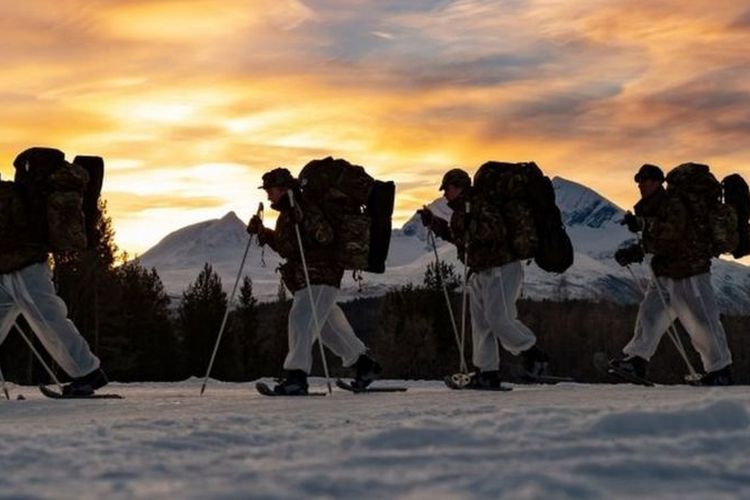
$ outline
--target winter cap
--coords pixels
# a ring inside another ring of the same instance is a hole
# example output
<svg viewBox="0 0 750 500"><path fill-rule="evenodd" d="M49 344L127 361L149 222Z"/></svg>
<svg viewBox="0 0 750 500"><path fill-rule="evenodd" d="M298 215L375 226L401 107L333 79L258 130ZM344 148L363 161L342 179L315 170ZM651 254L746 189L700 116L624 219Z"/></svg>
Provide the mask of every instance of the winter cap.
<svg viewBox="0 0 750 500"><path fill-rule="evenodd" d="M288 169L284 168L276 168L262 175L263 184L258 189L269 189L275 187L292 187L295 185L296 181Z"/></svg>
<svg viewBox="0 0 750 500"><path fill-rule="evenodd" d="M467 172L459 168L454 168L445 173L442 180L439 190L445 190L450 185L462 188L467 188L471 186L471 178Z"/></svg>
<svg viewBox="0 0 750 500"><path fill-rule="evenodd" d="M651 179L659 182L663 182L665 178L664 174L661 168L655 165L649 164L644 164L642 166L634 177L635 182L639 183L644 180Z"/></svg>

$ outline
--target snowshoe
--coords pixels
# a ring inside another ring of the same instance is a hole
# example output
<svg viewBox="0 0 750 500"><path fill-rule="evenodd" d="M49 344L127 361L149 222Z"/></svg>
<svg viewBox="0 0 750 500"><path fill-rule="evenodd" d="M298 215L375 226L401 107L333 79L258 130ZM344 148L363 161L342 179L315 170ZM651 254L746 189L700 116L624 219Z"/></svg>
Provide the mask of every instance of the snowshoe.
<svg viewBox="0 0 750 500"><path fill-rule="evenodd" d="M457 373L447 377L443 380L449 388L456 390L475 390L498 391L510 391L512 388L504 386L501 383L499 371L489 371L483 372L478 370L470 374L461 373Z"/></svg>
<svg viewBox="0 0 750 500"><path fill-rule="evenodd" d="M355 371L355 376L350 385L355 389L360 390L364 390L375 380L379 378L382 372L382 368L379 364L366 354L362 354L358 359L354 365Z"/></svg>
<svg viewBox="0 0 750 500"><path fill-rule="evenodd" d="M64 385L62 389L62 396L67 397L88 397L94 395L96 390L108 384L108 380L104 372L101 368L97 368L97 369L88 374L78 378L73 379L70 383Z"/></svg>
<svg viewBox="0 0 750 500"><path fill-rule="evenodd" d="M288 370L284 378L277 379L277 383L271 390L272 394L266 394L263 388L268 388L267 384L261 383L255 384L261 394L267 395L290 396L304 396L308 395L308 389L307 374L302 370Z"/></svg>
<svg viewBox="0 0 750 500"><path fill-rule="evenodd" d="M281 396L281 397L286 396L300 397L311 396L325 396L328 394L324 392L313 392L307 391L303 393L290 394L286 394L282 391L276 393L276 388L278 386L271 387L267 384L263 382L256 382L256 389L261 395L274 397Z"/></svg>
<svg viewBox="0 0 750 500"><path fill-rule="evenodd" d="M46 397L54 399L124 399L124 397L118 394L111 393L107 394L98 394L94 393L86 394L66 394L58 392L45 386L39 386L40 392ZM18 398L22 400L22 397Z"/></svg>
<svg viewBox="0 0 750 500"><path fill-rule="evenodd" d="M406 392L408 389L405 387L364 387L364 388L354 385L354 382L348 383L340 379L337 379L336 382L337 387L350 392L357 393L391 392Z"/></svg>
<svg viewBox="0 0 750 500"><path fill-rule="evenodd" d="M522 365L527 377L531 380L537 379L542 376L547 374L549 359L548 355L545 353L535 344L535 345L521 353L522 361Z"/></svg>
<svg viewBox="0 0 750 500"><path fill-rule="evenodd" d="M594 365L600 372L611 375L623 381L639 385L651 387L656 385L645 377L647 362L645 359L636 356L610 360L605 353L595 353L594 360Z"/></svg>
<svg viewBox="0 0 750 500"><path fill-rule="evenodd" d="M731 371L731 364L721 369L711 372L701 377L696 385L705 386L726 386L733 385L733 379Z"/></svg>

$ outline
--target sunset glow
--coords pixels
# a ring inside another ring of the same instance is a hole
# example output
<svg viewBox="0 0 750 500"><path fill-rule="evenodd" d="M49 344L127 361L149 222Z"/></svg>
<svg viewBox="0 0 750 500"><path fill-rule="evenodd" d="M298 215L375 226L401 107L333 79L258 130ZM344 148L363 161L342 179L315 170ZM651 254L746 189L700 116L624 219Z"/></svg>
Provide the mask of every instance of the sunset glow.
<svg viewBox="0 0 750 500"><path fill-rule="evenodd" d="M637 201L632 174L645 161L668 168L688 160L709 163L718 176L738 171L750 179L750 7L741 1L558 1L420 0L408 1L195 0L61 1L4 2L0 14L0 170L3 178L12 177L12 158L29 145L60 147L71 159L78 154L103 155L107 168L104 190L120 247L132 254L145 251L169 232L193 222L220 217L232 209L246 219L265 196L257 188L262 172L282 164L296 173L310 159L331 155L365 166L375 177L397 181L396 227L417 208L437 196L440 176L449 167L461 165L472 171L485 160L535 160L548 172L588 185L625 208Z"/></svg>

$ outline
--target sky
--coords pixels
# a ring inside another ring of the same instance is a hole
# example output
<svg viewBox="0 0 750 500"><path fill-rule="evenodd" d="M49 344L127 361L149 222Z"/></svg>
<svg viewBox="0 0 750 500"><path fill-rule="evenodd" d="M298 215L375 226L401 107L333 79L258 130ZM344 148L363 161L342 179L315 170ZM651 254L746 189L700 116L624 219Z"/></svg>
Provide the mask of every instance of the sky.
<svg viewBox="0 0 750 500"><path fill-rule="evenodd" d="M365 166L375 178L397 181L396 227L436 196L442 172L459 165L473 173L484 161L536 161L547 173L583 183L625 208L638 201L632 173L645 161L669 168L686 161L707 162L718 177L735 171L750 176L750 3L726 0L680 2L657 0L457 0L314 0L30 0L0 4L0 172L4 179L12 177L12 158L34 144L61 148L71 160L78 153L104 156L107 171L103 191L121 250L141 254L169 232L194 222L221 217L231 209L246 220L265 197L257 188L263 172L282 165L296 173L310 160L331 155Z"/></svg>

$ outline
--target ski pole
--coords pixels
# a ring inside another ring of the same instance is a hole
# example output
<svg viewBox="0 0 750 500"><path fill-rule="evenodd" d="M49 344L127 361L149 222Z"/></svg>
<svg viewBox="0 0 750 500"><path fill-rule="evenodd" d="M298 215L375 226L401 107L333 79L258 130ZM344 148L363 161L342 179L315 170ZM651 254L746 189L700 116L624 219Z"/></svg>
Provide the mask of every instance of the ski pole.
<svg viewBox="0 0 750 500"><path fill-rule="evenodd" d="M3 374L1 366L0 369L0 384L2 388L3 393L4 393L7 400L10 400L10 397L9 392L7 388L5 380Z"/></svg>
<svg viewBox="0 0 750 500"><path fill-rule="evenodd" d="M303 267L304 275L312 312L315 325L315 335L313 335L313 342L317 336L319 346L322 364L329 394L332 395L332 388L321 335L321 327L317 312L316 303L313 296L305 254L298 222L295 216L294 221L295 231ZM294 198L293 189L289 189L288 193L292 211L296 210Z"/></svg>
<svg viewBox="0 0 750 500"><path fill-rule="evenodd" d="M462 362L465 357L465 353L464 349L465 345L467 308L468 283L469 265L468 267L469 247L469 221L471 212L470 207L470 201L467 200L465 204L465 224L464 247L464 274L462 296L462 315L461 334L459 352Z"/></svg>
<svg viewBox="0 0 750 500"><path fill-rule="evenodd" d="M428 231L428 239L432 245L436 266L436 275L441 284L442 289L449 315L453 332L459 352L460 354L462 350L460 338L451 302L445 281L442 275L441 262L437 250L435 235L431 228ZM467 366L464 355L461 355L460 364L460 369L461 373L467 373Z"/></svg>
<svg viewBox="0 0 750 500"><path fill-rule="evenodd" d="M626 267L635 283L641 293L641 294L645 295L646 289L639 278L637 277L630 264L629 263Z"/></svg>
<svg viewBox="0 0 750 500"><path fill-rule="evenodd" d="M227 305L215 344L213 350L200 392L200 396L204 393L221 340L224 333L230 310L235 295L241 278L245 263L252 241L252 234L248 239L241 262L237 276L229 299ZM262 202L260 202L256 213L259 217L262 215L264 207Z"/></svg>
<svg viewBox="0 0 750 500"><path fill-rule="evenodd" d="M62 384L37 350L33 344L18 324L17 322L13 322L15 327L23 339L28 345L35 356L47 373L58 387L62 393L63 389Z"/></svg>

